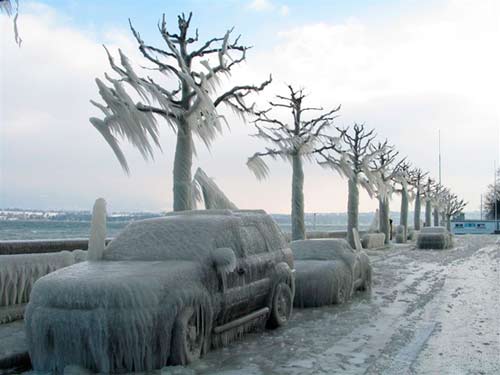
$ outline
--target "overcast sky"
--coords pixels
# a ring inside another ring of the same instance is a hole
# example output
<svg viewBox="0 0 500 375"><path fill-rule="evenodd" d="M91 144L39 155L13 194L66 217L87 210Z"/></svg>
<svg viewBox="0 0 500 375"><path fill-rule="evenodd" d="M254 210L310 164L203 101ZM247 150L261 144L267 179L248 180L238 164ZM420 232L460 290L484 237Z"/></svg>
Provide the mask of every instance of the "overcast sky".
<svg viewBox="0 0 500 375"><path fill-rule="evenodd" d="M158 152L154 162L145 162L134 148L124 146L131 168L130 177L123 173L110 148L87 120L99 114L88 101L99 98L94 80L110 70L102 45L106 44L115 54L122 47L137 67L143 64L128 29L128 16L148 43L162 45L155 25L164 12L171 27L176 27L176 13L194 11L192 25L199 28L201 40L221 35L233 25L245 44L255 46L249 51L247 63L232 76L233 83L260 82L273 73L273 84L260 99L261 103L277 93L285 93L287 83L306 88L310 105L328 108L343 104L337 125L344 126L360 121L375 129L381 139L386 137L415 165L438 177L438 128L442 135L443 183L470 203L466 210L478 210L481 195L493 178L493 164L498 155L500 112L499 77L500 2L496 0L306 1L235 0L217 1L52 1L30 2L20 0L19 30L23 41L21 48L15 45L11 19L0 15L1 38L0 61L0 208L90 209L96 196L106 197L110 210L170 210L172 206L172 167L175 139L169 127L162 126L162 153ZM282 161L270 162L271 175L267 180L259 182L244 164L249 155L265 147L264 143L248 136L254 129L228 114L232 129L215 141L210 152L199 142L194 167L201 166L239 207L262 208L275 213L289 213L291 189L291 166ZM333 173L309 163L305 168L305 199L307 212L347 211L347 182ZM362 194L360 211L373 211L378 204ZM392 209L398 210L400 197L393 196Z"/></svg>

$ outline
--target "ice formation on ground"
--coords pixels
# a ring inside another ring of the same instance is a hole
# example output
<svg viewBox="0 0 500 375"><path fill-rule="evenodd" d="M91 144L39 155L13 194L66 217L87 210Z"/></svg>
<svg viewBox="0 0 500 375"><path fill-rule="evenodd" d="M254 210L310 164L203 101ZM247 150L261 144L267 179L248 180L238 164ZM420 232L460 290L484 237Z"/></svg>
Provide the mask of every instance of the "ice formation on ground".
<svg viewBox="0 0 500 375"><path fill-rule="evenodd" d="M101 259L104 252L105 245L106 239L106 219L107 215L106 208L106 201L102 198L98 198L95 202L93 209L90 232L88 248L88 261L96 261Z"/></svg>
<svg viewBox="0 0 500 375"><path fill-rule="evenodd" d="M367 233L362 236L362 244L364 249L372 249L381 248L385 247L385 234L383 233Z"/></svg>
<svg viewBox="0 0 500 375"><path fill-rule="evenodd" d="M406 227L402 225L398 225L396 228L396 243L405 243L407 242L407 238Z"/></svg>
<svg viewBox="0 0 500 375"><path fill-rule="evenodd" d="M228 198L212 179L206 175L206 173L200 168L198 168L194 176L193 183L193 193L195 201L204 201L205 209L237 209L236 205L229 200ZM197 207L194 203L192 207Z"/></svg>
<svg viewBox="0 0 500 375"><path fill-rule="evenodd" d="M42 278L35 284L26 313L26 333L32 363L35 370L60 372L68 365L78 365L99 372L145 371L171 364L187 363L193 360L183 348L186 321L192 321L194 326L189 332L195 336L198 355L207 351L212 344L225 344L257 325L263 326L268 316L266 310L252 321L212 333L214 325L222 327L235 319L266 305L275 285L283 281L293 288L291 272L293 265L292 254L286 255L287 246L276 223L261 211L202 210L198 212L185 212L164 217L133 222L106 248L101 261L85 262L54 272ZM221 288L225 290L215 266L222 265L232 288L221 294ZM261 246L267 246L271 251L248 257ZM247 267L245 274L235 269L235 255L240 267ZM260 239L252 229L261 233Z"/></svg>
<svg viewBox="0 0 500 375"><path fill-rule="evenodd" d="M420 232L417 237L417 249L447 249L453 247L453 238L450 232L444 227L424 227Z"/></svg>
<svg viewBox="0 0 500 375"><path fill-rule="evenodd" d="M354 251L345 240L340 239L307 240L292 241L290 245L294 254L296 273L294 305L298 307L314 307L343 302L351 297L354 290L363 287L369 288L371 281L371 269L368 258L364 252Z"/></svg>

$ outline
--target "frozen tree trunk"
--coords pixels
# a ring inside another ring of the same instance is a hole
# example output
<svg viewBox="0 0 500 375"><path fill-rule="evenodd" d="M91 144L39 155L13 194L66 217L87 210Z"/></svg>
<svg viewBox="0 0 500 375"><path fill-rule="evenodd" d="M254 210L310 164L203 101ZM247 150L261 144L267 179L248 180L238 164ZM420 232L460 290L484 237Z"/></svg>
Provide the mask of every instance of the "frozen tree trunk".
<svg viewBox="0 0 500 375"><path fill-rule="evenodd" d="M421 208L420 193L419 189L417 189L415 201L414 218L414 229L416 230L420 230L420 224Z"/></svg>
<svg viewBox="0 0 500 375"><path fill-rule="evenodd" d="M358 224L359 198L359 190L357 180L357 175L351 179L348 180L348 212L347 235L347 240L350 245L355 249L355 244L354 240L353 229L355 228L359 231Z"/></svg>
<svg viewBox="0 0 500 375"><path fill-rule="evenodd" d="M438 227L439 225L439 212L437 207L435 207L433 213L433 223L435 227Z"/></svg>
<svg viewBox="0 0 500 375"><path fill-rule="evenodd" d="M431 226L431 222L432 210L431 203L429 199L426 199L425 212L425 225L426 227L430 227Z"/></svg>
<svg viewBox="0 0 500 375"><path fill-rule="evenodd" d="M400 221L400 225L404 226L407 231L408 228L408 208L409 204L408 199L408 193L404 188L401 193L401 204Z"/></svg>
<svg viewBox="0 0 500 375"><path fill-rule="evenodd" d="M178 130L173 172L173 201L174 211L179 211L190 210L192 207L192 179L191 174L193 151L193 145L192 132L187 122L183 120Z"/></svg>
<svg viewBox="0 0 500 375"><path fill-rule="evenodd" d="M447 216L446 219L446 226L447 230L451 232L451 216Z"/></svg>
<svg viewBox="0 0 500 375"><path fill-rule="evenodd" d="M408 199L408 194L407 190L403 189L402 188L401 197L401 202L400 221L400 225L404 227L403 243L406 243L407 239L408 227L408 208L409 204Z"/></svg>
<svg viewBox="0 0 500 375"><path fill-rule="evenodd" d="M389 244L390 242L390 234L389 211L389 201L387 197L385 198L379 198L379 202L380 232L385 234L385 244Z"/></svg>
<svg viewBox="0 0 500 375"><path fill-rule="evenodd" d="M304 177L301 155L296 154L292 156L293 161L292 188L292 213L291 217L292 223L292 240L298 240L305 239L304 207L304 195L303 193Z"/></svg>

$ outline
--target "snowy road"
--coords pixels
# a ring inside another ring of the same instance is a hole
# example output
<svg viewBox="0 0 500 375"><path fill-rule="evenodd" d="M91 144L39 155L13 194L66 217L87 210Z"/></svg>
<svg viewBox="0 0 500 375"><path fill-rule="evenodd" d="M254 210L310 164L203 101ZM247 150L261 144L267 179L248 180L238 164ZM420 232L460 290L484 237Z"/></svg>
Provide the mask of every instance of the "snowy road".
<svg viewBox="0 0 500 375"><path fill-rule="evenodd" d="M252 334L226 348L210 352L206 357L186 368L165 368L155 374L216 374L220 375L305 374L500 374L500 236L457 236L454 250L435 251L413 250L407 245L397 246L390 250L369 252L374 268L374 283L372 293L357 294L351 302L344 305L315 309L296 309L289 325L282 329ZM78 370L66 373L82 373Z"/></svg>
<svg viewBox="0 0 500 375"><path fill-rule="evenodd" d="M375 269L373 293L357 295L348 305L314 309L295 310L293 319L286 328L248 336L227 348L209 353L207 357L178 373L216 374L354 374L500 374L500 281L499 277L500 243L495 236L465 236L457 238L455 249L447 251L412 250L407 246L397 246L394 250L369 252ZM164 369L162 374L178 372Z"/></svg>

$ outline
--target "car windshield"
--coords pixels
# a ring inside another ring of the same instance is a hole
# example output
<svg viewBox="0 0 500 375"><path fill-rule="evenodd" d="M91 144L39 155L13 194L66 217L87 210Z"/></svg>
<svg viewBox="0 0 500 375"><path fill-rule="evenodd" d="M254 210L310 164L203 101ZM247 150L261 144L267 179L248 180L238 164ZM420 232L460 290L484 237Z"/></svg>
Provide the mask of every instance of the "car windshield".
<svg viewBox="0 0 500 375"><path fill-rule="evenodd" d="M231 227L237 224L226 217L214 216L197 217L193 216L172 216L163 218L150 219L132 223L112 241L106 249L103 258L107 260L183 260L202 261L210 256L210 251L217 247L229 247L239 253L238 242Z"/></svg>

